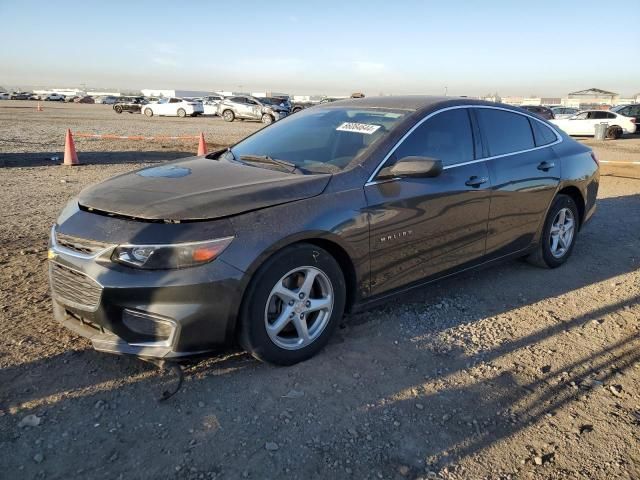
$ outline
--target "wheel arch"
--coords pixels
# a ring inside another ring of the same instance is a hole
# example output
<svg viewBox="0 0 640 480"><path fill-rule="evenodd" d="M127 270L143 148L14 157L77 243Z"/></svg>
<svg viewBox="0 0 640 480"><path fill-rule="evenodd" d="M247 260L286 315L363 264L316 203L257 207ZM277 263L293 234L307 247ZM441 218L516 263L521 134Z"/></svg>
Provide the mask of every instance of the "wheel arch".
<svg viewBox="0 0 640 480"><path fill-rule="evenodd" d="M557 192L557 196L561 194L567 195L573 199L578 209L579 217L579 227L580 229L584 221L585 211L585 200L583 195L579 188L574 185L568 185L563 187Z"/></svg>
<svg viewBox="0 0 640 480"><path fill-rule="evenodd" d="M310 244L324 249L337 261L345 277L346 293L345 313L350 312L353 307L357 303L359 278L356 268L348 249L336 236L328 232L305 232L282 240L269 248L256 258L245 272L247 280L242 287L242 292L240 300L240 308L244 305L253 279L257 271L271 258L276 254L287 248L300 244ZM229 337L235 337L238 331L239 324L237 316L227 330Z"/></svg>

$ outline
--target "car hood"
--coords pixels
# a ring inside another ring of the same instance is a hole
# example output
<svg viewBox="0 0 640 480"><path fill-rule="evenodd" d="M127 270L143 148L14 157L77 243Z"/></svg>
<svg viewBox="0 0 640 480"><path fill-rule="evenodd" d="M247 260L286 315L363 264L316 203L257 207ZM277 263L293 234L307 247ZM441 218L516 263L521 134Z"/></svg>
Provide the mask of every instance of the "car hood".
<svg viewBox="0 0 640 480"><path fill-rule="evenodd" d="M82 208L144 220L159 221L194 221L220 218L258 209L313 197L323 192L332 175L299 175L258 167L200 157L191 157L185 159L120 175L96 185L85 188L78 197L78 203Z"/></svg>

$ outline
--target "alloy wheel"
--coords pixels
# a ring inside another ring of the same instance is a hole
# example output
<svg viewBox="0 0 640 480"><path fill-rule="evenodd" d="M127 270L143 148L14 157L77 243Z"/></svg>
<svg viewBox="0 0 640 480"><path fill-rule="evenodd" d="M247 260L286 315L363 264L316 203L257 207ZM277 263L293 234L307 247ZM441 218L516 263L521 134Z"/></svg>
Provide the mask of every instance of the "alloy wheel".
<svg viewBox="0 0 640 480"><path fill-rule="evenodd" d="M559 210L552 223L549 240L550 244L550 253L556 258L560 258L564 256L570 248L574 238L575 225L575 221L573 213L570 209L565 207Z"/></svg>
<svg viewBox="0 0 640 480"><path fill-rule="evenodd" d="M279 347L288 350L296 350L306 347L318 339L329 322L334 304L334 296L333 287L327 275L317 268L309 266L303 266L290 271L281 278L272 289L265 308L265 327L271 341Z"/></svg>

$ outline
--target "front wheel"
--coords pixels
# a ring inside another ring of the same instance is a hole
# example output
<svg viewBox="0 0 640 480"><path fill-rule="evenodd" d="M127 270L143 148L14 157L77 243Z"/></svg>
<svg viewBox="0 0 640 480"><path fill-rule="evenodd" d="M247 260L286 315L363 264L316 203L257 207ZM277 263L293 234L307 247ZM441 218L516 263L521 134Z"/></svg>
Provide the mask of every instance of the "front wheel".
<svg viewBox="0 0 640 480"><path fill-rule="evenodd" d="M150 117L154 116L153 115L153 113L152 109L148 108L147 107L144 111L145 116Z"/></svg>
<svg viewBox="0 0 640 480"><path fill-rule="evenodd" d="M578 210L575 202L569 195L559 194L554 200L548 213L544 224L539 246L527 259L532 264L546 268L556 268L566 262L573 250L580 222Z"/></svg>
<svg viewBox="0 0 640 480"><path fill-rule="evenodd" d="M227 122L233 122L235 118L233 111L229 110L225 110L222 115L223 119Z"/></svg>
<svg viewBox="0 0 640 480"><path fill-rule="evenodd" d="M263 124L268 125L269 125L274 122L274 117L269 114L263 114L261 119Z"/></svg>
<svg viewBox="0 0 640 480"><path fill-rule="evenodd" d="M118 106L114 107L115 112L119 114L121 114L123 110L122 107Z"/></svg>
<svg viewBox="0 0 640 480"><path fill-rule="evenodd" d="M181 118L184 118L186 115L186 111L182 108L181 108L177 110L177 116Z"/></svg>
<svg viewBox="0 0 640 480"><path fill-rule="evenodd" d="M344 313L346 294L344 275L337 261L325 250L310 244L299 244L287 248L271 257L256 273L249 287L241 308L239 338L241 345L257 359L280 365L291 365L310 358L325 346Z"/></svg>

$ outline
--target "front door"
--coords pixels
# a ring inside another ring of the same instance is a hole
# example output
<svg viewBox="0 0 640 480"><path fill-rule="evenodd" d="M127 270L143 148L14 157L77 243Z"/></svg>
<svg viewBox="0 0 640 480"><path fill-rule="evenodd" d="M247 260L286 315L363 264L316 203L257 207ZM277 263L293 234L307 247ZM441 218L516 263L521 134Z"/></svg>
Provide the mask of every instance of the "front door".
<svg viewBox="0 0 640 480"><path fill-rule="evenodd" d="M377 294L478 261L484 255L490 199L490 184L489 173L484 161L476 159L474 138L468 108L457 108L436 113L421 124L398 146L384 166L390 166L398 159L408 156L420 156L436 158L443 162L444 171L436 178L403 178L379 182L374 180L365 186L370 226L371 278L371 294Z"/></svg>

